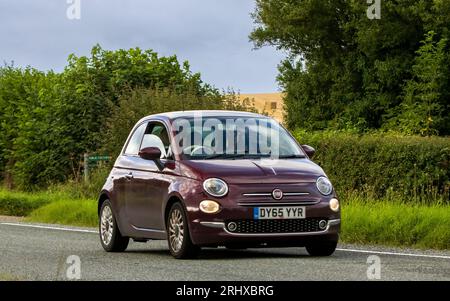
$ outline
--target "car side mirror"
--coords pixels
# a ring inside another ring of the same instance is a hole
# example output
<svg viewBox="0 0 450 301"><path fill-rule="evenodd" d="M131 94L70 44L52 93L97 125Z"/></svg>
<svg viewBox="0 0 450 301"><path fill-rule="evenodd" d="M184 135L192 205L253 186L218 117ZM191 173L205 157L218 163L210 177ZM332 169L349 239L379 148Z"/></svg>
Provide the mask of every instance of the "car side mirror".
<svg viewBox="0 0 450 301"><path fill-rule="evenodd" d="M156 161L154 160L159 160L161 157L161 152L159 148L155 147L148 147L140 150L138 154L142 159Z"/></svg>
<svg viewBox="0 0 450 301"><path fill-rule="evenodd" d="M310 159L312 159L314 157L315 153L316 152L314 148L308 145L302 145L302 147L305 152Z"/></svg>
<svg viewBox="0 0 450 301"><path fill-rule="evenodd" d="M162 154L160 149L156 147L147 147L142 149L141 149L138 154L142 159L154 161L154 162L160 171L162 171L165 167L165 166L161 161L160 159Z"/></svg>

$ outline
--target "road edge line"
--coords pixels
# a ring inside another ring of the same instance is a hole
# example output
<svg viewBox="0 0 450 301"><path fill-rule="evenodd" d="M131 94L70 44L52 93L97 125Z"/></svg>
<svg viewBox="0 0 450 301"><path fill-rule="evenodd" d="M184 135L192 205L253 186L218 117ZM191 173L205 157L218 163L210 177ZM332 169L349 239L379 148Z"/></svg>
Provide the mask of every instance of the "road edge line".
<svg viewBox="0 0 450 301"><path fill-rule="evenodd" d="M357 253L375 254L384 255L390 255L401 256L414 257L433 258L446 259L450 259L450 256L440 255L421 254L407 253L401 253L385 251L373 251L367 250L353 249L337 248L336 251L350 252Z"/></svg>
<svg viewBox="0 0 450 301"><path fill-rule="evenodd" d="M98 234L99 232L94 230L80 229L71 228L63 227L48 226L27 224L15 223L1 222L0 225L16 226L43 229L53 230L66 231L72 232L89 233L93 233Z"/></svg>

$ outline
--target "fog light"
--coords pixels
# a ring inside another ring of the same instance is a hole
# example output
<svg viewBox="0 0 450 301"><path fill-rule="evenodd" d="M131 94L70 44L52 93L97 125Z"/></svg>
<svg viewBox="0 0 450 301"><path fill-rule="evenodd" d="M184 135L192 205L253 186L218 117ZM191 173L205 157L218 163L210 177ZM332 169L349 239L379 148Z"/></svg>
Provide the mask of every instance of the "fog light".
<svg viewBox="0 0 450 301"><path fill-rule="evenodd" d="M338 212L339 210L339 201L336 199L331 199L330 202L330 209L334 211L334 212Z"/></svg>
<svg viewBox="0 0 450 301"><path fill-rule="evenodd" d="M235 222L232 222L228 223L228 230L232 232L236 231L237 227L237 224Z"/></svg>
<svg viewBox="0 0 450 301"><path fill-rule="evenodd" d="M327 226L328 223L326 222L328 221L322 220L319 222L319 227L321 230L325 230Z"/></svg>
<svg viewBox="0 0 450 301"><path fill-rule="evenodd" d="M210 214L216 213L220 210L220 206L217 202L209 200L205 200L200 203L199 208L202 212Z"/></svg>

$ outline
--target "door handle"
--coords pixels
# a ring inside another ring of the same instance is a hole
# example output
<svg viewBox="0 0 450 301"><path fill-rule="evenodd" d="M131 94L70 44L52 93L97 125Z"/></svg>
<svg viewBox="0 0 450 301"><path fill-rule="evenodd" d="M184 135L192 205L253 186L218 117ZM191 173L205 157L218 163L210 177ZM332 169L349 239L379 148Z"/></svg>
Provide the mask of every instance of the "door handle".
<svg viewBox="0 0 450 301"><path fill-rule="evenodd" d="M125 174L125 178L129 181L131 181L133 179L133 175L131 171L130 174L129 172L126 176Z"/></svg>

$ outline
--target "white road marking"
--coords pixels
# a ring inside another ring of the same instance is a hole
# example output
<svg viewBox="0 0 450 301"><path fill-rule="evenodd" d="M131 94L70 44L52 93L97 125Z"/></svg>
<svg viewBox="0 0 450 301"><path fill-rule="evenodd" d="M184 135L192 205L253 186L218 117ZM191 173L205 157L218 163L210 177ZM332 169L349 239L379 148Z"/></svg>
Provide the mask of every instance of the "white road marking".
<svg viewBox="0 0 450 301"><path fill-rule="evenodd" d="M336 251L359 253L373 254L386 255L400 256L415 257L430 258L445 259L450 259L450 256L440 255L417 254L411 253L406 253L394 252L370 250L350 249L341 248L337 248ZM92 230L61 227L48 226L38 225L19 223L12 223L2 222L0 225L16 226L23 227L28 227L33 228L54 230L74 232L87 233L91 233L98 234L98 231Z"/></svg>
<svg viewBox="0 0 450 301"><path fill-rule="evenodd" d="M8 223L4 222L6 223L0 223L2 225L14 226L25 227L35 228L42 229L56 230L63 231L77 232L84 233L93 233L98 234L98 231L92 230L83 229L79 229L63 227L46 226L40 225L25 224L17 223Z"/></svg>
<svg viewBox="0 0 450 301"><path fill-rule="evenodd" d="M433 258L446 259L450 259L450 256L440 255L430 255L424 254L404 253L393 252L381 251L371 251L367 250L351 249L346 249L338 248L335 250L340 251L348 252L361 253L373 254L386 255L392 255L401 256L416 257Z"/></svg>

